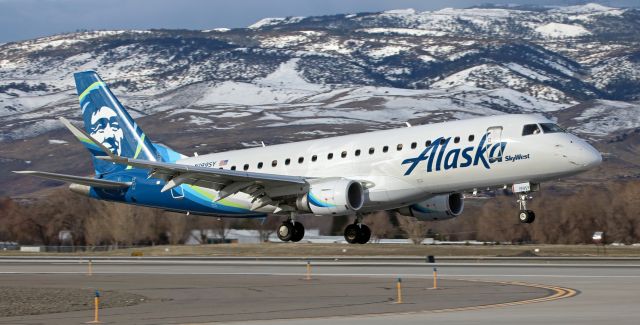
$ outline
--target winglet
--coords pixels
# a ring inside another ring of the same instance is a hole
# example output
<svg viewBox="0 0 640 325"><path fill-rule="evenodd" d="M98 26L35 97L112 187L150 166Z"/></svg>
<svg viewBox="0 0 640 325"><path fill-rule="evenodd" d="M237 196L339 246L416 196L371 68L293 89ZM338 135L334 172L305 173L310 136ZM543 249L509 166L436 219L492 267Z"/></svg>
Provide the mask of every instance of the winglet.
<svg viewBox="0 0 640 325"><path fill-rule="evenodd" d="M82 144L90 151L96 156L102 156L107 155L115 159L116 157L112 152L101 143L92 137L83 130L78 128L65 118L60 116L59 119Z"/></svg>

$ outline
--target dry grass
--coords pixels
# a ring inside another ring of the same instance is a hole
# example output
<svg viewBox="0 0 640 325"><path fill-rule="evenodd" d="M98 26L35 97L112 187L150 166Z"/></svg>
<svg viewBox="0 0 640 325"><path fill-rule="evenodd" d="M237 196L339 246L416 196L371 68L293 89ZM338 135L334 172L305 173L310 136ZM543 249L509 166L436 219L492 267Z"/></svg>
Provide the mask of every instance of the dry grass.
<svg viewBox="0 0 640 325"><path fill-rule="evenodd" d="M602 247L597 248L593 245L503 245L481 246L450 245L444 246L396 244L371 244L365 245L289 243L265 243L263 244L228 244L185 246L158 246L134 249L123 249L106 252L64 254L60 253L43 253L39 255L84 255L107 256L130 256L135 252L142 252L144 256L218 256L295 257L318 256L418 256L422 257L427 255L442 256L457 256L516 257L520 256L565 257L577 257L604 256ZM610 246L606 248L607 256L630 257L640 257L640 246ZM0 255L24 255L28 253L6 251L1 253ZM534 249L540 249L536 253Z"/></svg>

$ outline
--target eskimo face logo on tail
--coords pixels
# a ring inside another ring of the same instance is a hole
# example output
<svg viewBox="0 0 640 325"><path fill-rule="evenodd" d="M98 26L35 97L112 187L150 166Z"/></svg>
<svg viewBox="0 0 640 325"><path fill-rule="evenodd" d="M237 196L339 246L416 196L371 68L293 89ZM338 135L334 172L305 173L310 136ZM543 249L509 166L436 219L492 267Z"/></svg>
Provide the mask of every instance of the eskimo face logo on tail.
<svg viewBox="0 0 640 325"><path fill-rule="evenodd" d="M446 150L451 138L439 137L423 150L420 155L414 158L405 159L401 165L409 165L404 175L405 176L411 175L414 170L421 162L426 161L426 172L429 173L435 171L446 170L481 165L490 170L491 164L503 161L503 157L507 143L501 142L490 145L486 144L487 135L485 134L481 139L477 147L473 146L462 148L457 148Z"/></svg>
<svg viewBox="0 0 640 325"><path fill-rule="evenodd" d="M118 116L115 110L107 106L103 106L93 111L87 111L85 114L85 121L90 123L84 124L89 126L88 132L90 133L91 137L100 142L113 153L117 155L122 155L122 147L121 147L124 136L124 134L119 122Z"/></svg>

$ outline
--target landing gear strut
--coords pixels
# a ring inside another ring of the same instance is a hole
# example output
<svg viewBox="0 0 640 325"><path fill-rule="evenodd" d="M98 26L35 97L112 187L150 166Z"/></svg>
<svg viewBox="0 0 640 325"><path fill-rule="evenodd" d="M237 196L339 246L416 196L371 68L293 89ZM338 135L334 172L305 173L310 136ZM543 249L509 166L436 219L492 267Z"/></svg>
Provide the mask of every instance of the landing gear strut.
<svg viewBox="0 0 640 325"><path fill-rule="evenodd" d="M295 221L293 213L292 216L285 221L278 227L277 231L277 235L279 239L285 242L289 241L294 242L299 242L304 237L305 231L303 224Z"/></svg>
<svg viewBox="0 0 640 325"><path fill-rule="evenodd" d="M362 216L357 216L357 217L354 223L349 225L345 228L344 235L345 240L351 244L359 243L357 244L366 244L369 240L371 236L371 232L370 228L362 223Z"/></svg>
<svg viewBox="0 0 640 325"><path fill-rule="evenodd" d="M520 210L518 214L518 220L522 223L530 223L534 222L535 218L535 214L532 210L528 210L526 204L527 200L533 198L526 193L518 193L519 197L518 201L520 208Z"/></svg>

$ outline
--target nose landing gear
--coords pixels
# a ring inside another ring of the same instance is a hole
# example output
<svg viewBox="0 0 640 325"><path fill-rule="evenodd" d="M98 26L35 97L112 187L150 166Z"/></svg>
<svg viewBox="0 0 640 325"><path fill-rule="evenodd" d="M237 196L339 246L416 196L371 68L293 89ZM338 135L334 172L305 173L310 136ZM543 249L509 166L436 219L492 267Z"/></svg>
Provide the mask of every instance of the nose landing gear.
<svg viewBox="0 0 640 325"><path fill-rule="evenodd" d="M532 199L533 198L526 193L518 193L519 197L518 201L520 208L520 210L518 214L518 220L522 223L530 223L534 222L535 218L535 214L532 210L528 210L526 204L527 200Z"/></svg>
<svg viewBox="0 0 640 325"><path fill-rule="evenodd" d="M517 183L512 185L512 189L513 193L517 194L519 198L517 201L519 203L519 207L518 220L522 223L530 223L534 222L535 218L535 213L531 210L527 210L527 200L531 200L532 198L529 193L540 190L540 185L537 183L523 182L525 183Z"/></svg>

